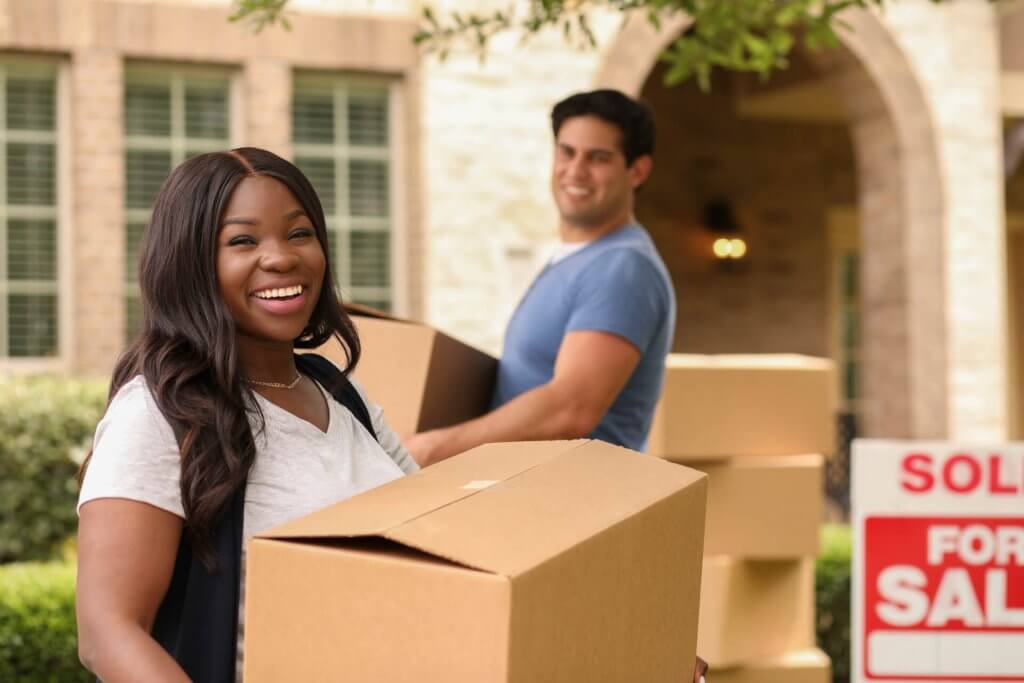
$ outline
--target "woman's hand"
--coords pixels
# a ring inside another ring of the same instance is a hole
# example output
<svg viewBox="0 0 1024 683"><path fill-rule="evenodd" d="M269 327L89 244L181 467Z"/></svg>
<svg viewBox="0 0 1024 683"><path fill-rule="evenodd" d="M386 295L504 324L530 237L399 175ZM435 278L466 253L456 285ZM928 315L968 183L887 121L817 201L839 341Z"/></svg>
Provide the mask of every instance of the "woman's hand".
<svg viewBox="0 0 1024 683"><path fill-rule="evenodd" d="M418 465L423 468L440 461L453 454L448 440L443 429L437 429L418 433L404 439L403 444Z"/></svg>
<svg viewBox="0 0 1024 683"><path fill-rule="evenodd" d="M693 679L693 683L704 683L704 678L709 668L707 663L697 655L696 659Z"/></svg>
<svg viewBox="0 0 1024 683"><path fill-rule="evenodd" d="M144 503L116 498L105 498L89 501L81 506L78 539L78 565L76 606L79 640L79 656L83 664L106 683L134 681L188 682L188 678L174 660L150 635L155 617L171 579L183 526L182 519L171 513Z"/></svg>

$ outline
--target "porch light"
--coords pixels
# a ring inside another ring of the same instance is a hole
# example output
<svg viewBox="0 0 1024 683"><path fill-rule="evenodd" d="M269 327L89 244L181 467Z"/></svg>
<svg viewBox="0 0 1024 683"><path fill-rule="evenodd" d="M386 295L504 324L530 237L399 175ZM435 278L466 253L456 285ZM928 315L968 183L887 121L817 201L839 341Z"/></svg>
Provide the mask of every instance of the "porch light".
<svg viewBox="0 0 1024 683"><path fill-rule="evenodd" d="M747 254L747 246L745 241L740 238L717 238L713 244L713 251L715 256L720 259L741 259Z"/></svg>
<svg viewBox="0 0 1024 683"><path fill-rule="evenodd" d="M738 235L742 232L730 202L725 199L716 199L707 202L703 208L703 225L709 232L721 236L714 240L712 247L713 255L721 261L742 259L747 253L748 248L744 239Z"/></svg>

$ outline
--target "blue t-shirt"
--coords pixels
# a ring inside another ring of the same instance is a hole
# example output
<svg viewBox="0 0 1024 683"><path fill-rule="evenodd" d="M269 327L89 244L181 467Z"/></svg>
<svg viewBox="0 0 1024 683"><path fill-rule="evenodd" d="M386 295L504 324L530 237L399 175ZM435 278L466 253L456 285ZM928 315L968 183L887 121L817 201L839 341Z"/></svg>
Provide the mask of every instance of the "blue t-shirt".
<svg viewBox="0 0 1024 683"><path fill-rule="evenodd" d="M601 331L615 334L631 342L642 354L625 386L589 437L643 451L662 384L666 355L670 352L675 325L675 297L669 274L646 230L633 223L602 237L556 263L548 265L537 277L517 308L507 328L493 402L495 408L533 388L548 383L553 377L556 358L566 333L577 331Z"/></svg>

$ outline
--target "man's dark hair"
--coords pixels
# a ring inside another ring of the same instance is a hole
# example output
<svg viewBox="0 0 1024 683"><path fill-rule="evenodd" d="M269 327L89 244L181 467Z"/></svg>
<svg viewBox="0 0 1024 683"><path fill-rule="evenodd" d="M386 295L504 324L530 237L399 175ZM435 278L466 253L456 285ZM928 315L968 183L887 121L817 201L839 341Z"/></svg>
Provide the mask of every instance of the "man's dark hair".
<svg viewBox="0 0 1024 683"><path fill-rule="evenodd" d="M617 127L622 135L622 150L627 166L631 166L636 159L645 155L652 155L654 150L655 129L653 115L648 106L616 90L603 89L574 94L556 104L552 110L551 115L553 133L556 137L565 120L581 116L594 116Z"/></svg>

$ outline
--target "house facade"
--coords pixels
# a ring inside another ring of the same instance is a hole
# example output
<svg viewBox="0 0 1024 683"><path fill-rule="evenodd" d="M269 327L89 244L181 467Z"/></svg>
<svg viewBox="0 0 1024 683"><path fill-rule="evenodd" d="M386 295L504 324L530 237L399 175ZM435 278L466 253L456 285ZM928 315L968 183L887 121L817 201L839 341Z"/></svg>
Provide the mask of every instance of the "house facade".
<svg viewBox="0 0 1024 683"><path fill-rule="evenodd" d="M1024 366L1016 349L1024 335L1019 289L1024 267L1024 177L1010 145L1024 112L1024 10L1017 3L897 1L883 12L849 11L838 49L794 54L790 68L765 83L742 75L718 74L708 94L691 85L666 88L657 55L689 26L682 16L655 29L639 17L595 16L597 49L575 50L556 33L496 38L485 60L457 53L442 62L412 46L420 5L406 0L291 0L290 31L275 26L260 33L227 20L232 10L225 0L3 0L0 11L0 374L42 371L105 374L139 323L136 253L152 199L171 167L193 153L244 145L263 146L294 160L314 181L328 214L333 260L346 298L431 323L487 350L499 351L504 323L555 235L556 217L549 195L550 105L573 91L612 86L650 102L659 123L655 173L638 195L637 217L649 228L673 275L680 304L675 349L703 353L802 353L833 357L841 370L837 394L863 435L984 441L1016 438L1024 427ZM716 241L743 240L743 258L723 258ZM448 0L435 9L486 9L490 4Z"/></svg>

